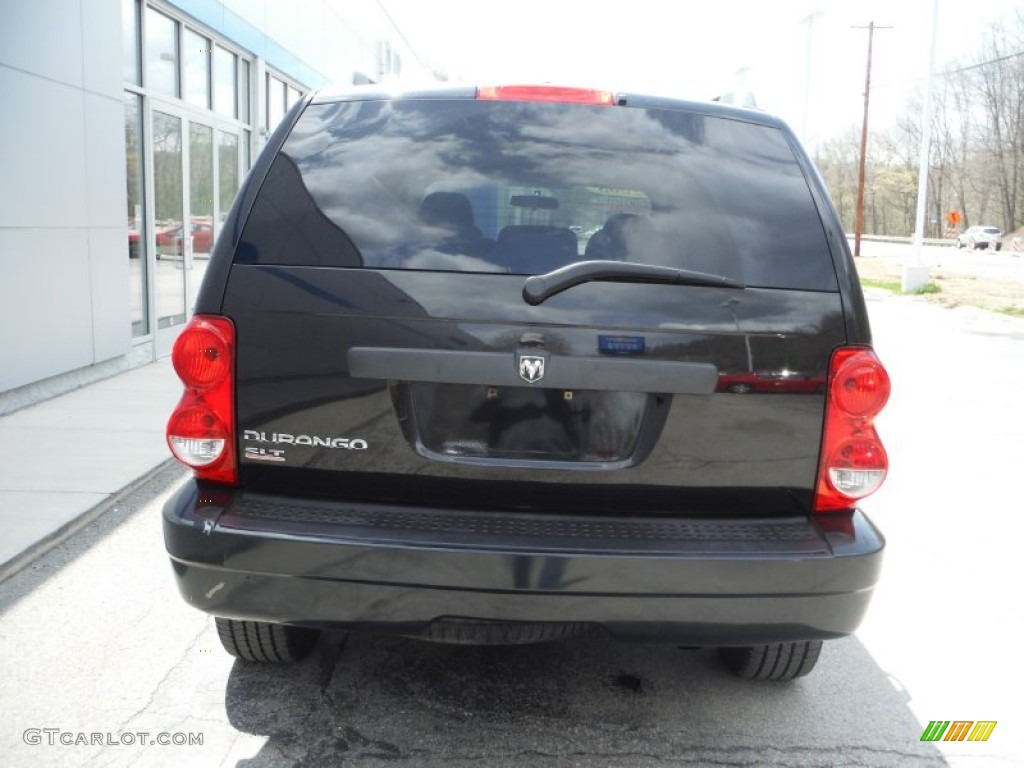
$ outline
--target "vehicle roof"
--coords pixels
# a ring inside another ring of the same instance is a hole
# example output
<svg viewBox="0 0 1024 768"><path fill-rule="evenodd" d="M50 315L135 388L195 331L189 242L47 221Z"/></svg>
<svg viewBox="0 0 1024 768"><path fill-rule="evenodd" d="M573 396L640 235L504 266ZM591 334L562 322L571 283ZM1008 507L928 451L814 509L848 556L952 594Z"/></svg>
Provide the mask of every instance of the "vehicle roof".
<svg viewBox="0 0 1024 768"><path fill-rule="evenodd" d="M312 94L311 103L316 104L369 100L476 99L477 85L444 83L419 85L377 84L340 87L328 87ZM758 108L734 106L719 102L687 100L676 97L631 91L617 91L613 89L595 89L611 92L617 105L644 108L673 109L707 115L740 120L778 127L783 123L779 118ZM557 85L550 83L526 83L543 87ZM524 84L514 83L518 87Z"/></svg>

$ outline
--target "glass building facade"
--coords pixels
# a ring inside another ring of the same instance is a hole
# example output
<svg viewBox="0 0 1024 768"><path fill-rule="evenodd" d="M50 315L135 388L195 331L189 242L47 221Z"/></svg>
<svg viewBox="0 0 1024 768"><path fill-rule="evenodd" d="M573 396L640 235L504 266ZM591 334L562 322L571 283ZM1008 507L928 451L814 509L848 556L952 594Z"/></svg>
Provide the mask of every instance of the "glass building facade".
<svg viewBox="0 0 1024 768"><path fill-rule="evenodd" d="M254 131L265 137L283 117L288 107L308 91L309 86L278 70L235 43L212 32L173 7L139 0L121 0L124 72L129 283L132 338L152 338L157 357L167 353L179 328L187 319L206 268L212 246L252 160ZM267 105L258 113L250 108L254 102ZM264 70L262 79L252 78L256 68Z"/></svg>
<svg viewBox="0 0 1024 768"><path fill-rule="evenodd" d="M266 0L37 0L31 3L0 3L0 90L6 95L0 156L6 179L0 187L0 305L8 316L0 340L0 414L113 373L166 356L191 310L214 243L248 168L287 110L313 88L375 81L394 71L401 57L393 51L386 68L380 59L381 41L402 38L376 4L349 4L334 0L308 0L298 13L291 3Z"/></svg>

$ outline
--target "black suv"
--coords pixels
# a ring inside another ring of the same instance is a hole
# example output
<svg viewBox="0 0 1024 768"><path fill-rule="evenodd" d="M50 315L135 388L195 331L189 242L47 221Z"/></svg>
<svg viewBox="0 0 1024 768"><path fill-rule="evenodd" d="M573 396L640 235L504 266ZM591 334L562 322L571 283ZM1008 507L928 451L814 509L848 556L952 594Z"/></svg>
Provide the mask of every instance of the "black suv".
<svg viewBox="0 0 1024 768"><path fill-rule="evenodd" d="M855 505L883 482L888 461L872 422L889 395L889 379L872 350L867 314L844 232L812 164L786 125L762 112L640 95L545 86L508 86L388 93L373 89L309 96L290 111L249 174L216 243L192 320L177 340L172 359L186 390L166 429L172 453L195 472L164 508L165 539L179 587L188 603L215 616L225 649L246 661L290 661L310 651L320 629L370 630L456 643L534 643L601 627L619 638L718 647L728 668L747 678L792 679L813 668L823 640L854 632L865 611L879 570L884 539Z"/></svg>

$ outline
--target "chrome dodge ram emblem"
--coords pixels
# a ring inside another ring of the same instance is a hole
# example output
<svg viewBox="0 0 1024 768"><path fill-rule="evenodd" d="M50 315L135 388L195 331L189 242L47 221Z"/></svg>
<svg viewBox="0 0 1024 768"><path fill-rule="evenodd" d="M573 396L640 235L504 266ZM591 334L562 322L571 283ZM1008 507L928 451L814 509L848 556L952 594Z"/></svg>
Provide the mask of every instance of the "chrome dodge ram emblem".
<svg viewBox="0 0 1024 768"><path fill-rule="evenodd" d="M544 377L545 371L545 360L543 356L529 355L520 355L518 368L520 377L527 382L531 384L536 383Z"/></svg>

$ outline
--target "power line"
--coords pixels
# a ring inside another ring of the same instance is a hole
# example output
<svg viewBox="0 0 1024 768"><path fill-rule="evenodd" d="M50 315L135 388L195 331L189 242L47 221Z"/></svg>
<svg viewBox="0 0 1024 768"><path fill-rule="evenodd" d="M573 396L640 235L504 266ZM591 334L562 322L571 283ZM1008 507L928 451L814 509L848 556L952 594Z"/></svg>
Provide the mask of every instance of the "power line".
<svg viewBox="0 0 1024 768"><path fill-rule="evenodd" d="M376 3L397 33L404 42L413 56L428 73L434 72L419 55L399 26L396 23L386 8L381 0L376 0Z"/></svg>
<svg viewBox="0 0 1024 768"><path fill-rule="evenodd" d="M1024 51L1013 53L987 61L959 68L941 73L941 76L947 76L970 70L979 68L1022 56L1024 56Z"/></svg>
<svg viewBox="0 0 1024 768"><path fill-rule="evenodd" d="M967 71L980 68L1012 59L1024 56L1024 51L1020 51L986 61L936 73L936 77L947 77ZM878 89L883 89L909 85L921 82L927 80L927 76L913 78L879 83L874 86Z"/></svg>
<svg viewBox="0 0 1024 768"><path fill-rule="evenodd" d="M367 41L359 32L356 27L351 24L350 20L341 15L335 7L333 3L325 0L324 5L337 20L340 21L344 28L357 39L366 51L373 51L372 46Z"/></svg>

